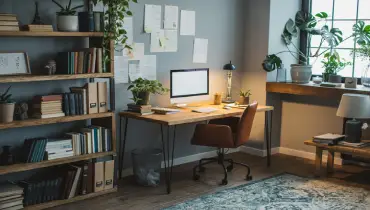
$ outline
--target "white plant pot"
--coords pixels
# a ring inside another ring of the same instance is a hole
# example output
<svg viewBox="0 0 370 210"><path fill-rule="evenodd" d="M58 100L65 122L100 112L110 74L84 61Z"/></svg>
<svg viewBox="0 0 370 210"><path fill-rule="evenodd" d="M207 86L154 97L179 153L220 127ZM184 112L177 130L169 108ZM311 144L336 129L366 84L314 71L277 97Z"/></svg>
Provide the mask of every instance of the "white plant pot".
<svg viewBox="0 0 370 210"><path fill-rule="evenodd" d="M304 65L292 64L291 67L291 74L292 82L296 83L300 83L304 84L305 83L309 83L310 80L312 75L312 66L310 65Z"/></svg>
<svg viewBox="0 0 370 210"><path fill-rule="evenodd" d="M57 18L57 25L58 31L75 32L79 31L78 18L79 17L75 15L71 16L63 15L58 15Z"/></svg>
<svg viewBox="0 0 370 210"><path fill-rule="evenodd" d="M15 103L3 103L5 104L0 104L0 123L8 123L13 121L15 105Z"/></svg>

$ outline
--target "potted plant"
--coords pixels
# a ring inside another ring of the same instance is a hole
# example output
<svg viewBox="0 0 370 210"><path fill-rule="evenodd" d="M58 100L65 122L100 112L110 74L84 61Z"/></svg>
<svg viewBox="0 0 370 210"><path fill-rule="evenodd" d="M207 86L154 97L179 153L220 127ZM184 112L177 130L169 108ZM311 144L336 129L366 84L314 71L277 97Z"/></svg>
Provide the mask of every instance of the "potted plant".
<svg viewBox="0 0 370 210"><path fill-rule="evenodd" d="M240 92L239 103L241 105L248 105L250 100L249 100L251 95L253 95L249 92L251 92L251 90L245 91L241 90Z"/></svg>
<svg viewBox="0 0 370 210"><path fill-rule="evenodd" d="M323 75L323 80L324 82L341 83L341 76L336 74L342 70L347 66L353 64L350 62L346 62L343 58L342 60L337 52L333 53L334 54L327 53L324 55L324 59L322 62L325 69Z"/></svg>
<svg viewBox="0 0 370 210"><path fill-rule="evenodd" d="M168 92L170 90L166 88L158 81L156 80L149 80L141 78L140 78L132 82L134 83L127 88L132 92L133 97L132 99L136 105L149 105L150 98L150 94L161 94L161 95Z"/></svg>
<svg viewBox="0 0 370 210"><path fill-rule="evenodd" d="M85 5L74 6L76 7L71 7L71 1L73 0L69 0L68 6L64 7L59 3L55 0L51 0L61 9L58 13L57 11L57 27L59 31L63 31L72 32L79 31L78 21L78 17L76 14L76 10L79 8L81 8Z"/></svg>
<svg viewBox="0 0 370 210"><path fill-rule="evenodd" d="M5 123L14 121L13 120L15 103L11 98L12 94L8 94L10 90L11 86L9 86L7 90L1 95L0 96L0 123Z"/></svg>

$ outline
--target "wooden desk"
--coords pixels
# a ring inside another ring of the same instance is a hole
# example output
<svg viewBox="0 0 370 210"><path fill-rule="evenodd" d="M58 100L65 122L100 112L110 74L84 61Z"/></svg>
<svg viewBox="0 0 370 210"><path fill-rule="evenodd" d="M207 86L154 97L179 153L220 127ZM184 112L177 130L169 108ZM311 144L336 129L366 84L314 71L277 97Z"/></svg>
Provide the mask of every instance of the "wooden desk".
<svg viewBox="0 0 370 210"><path fill-rule="evenodd" d="M119 163L119 178L122 178L122 171L124 158L124 154L127 134L127 128L129 119L135 119L159 124L161 129L161 135L165 168L165 176L167 188L167 192L170 194L171 190L172 170L175 147L176 133L176 126L179 125L192 123L205 122L209 120L242 115L245 109L233 108L229 110L223 109L223 105L205 105L205 107L214 107L220 110L210 113L200 113L192 112L192 109L196 109L200 107L193 107L178 109L182 111L178 113L167 115L159 115L157 114L142 116L140 114L126 111L119 113L120 121L118 132L120 132L119 137L120 142ZM271 137L272 117L272 113L275 107L267 106L258 106L257 111L266 113L265 118L265 138L267 149L267 165L270 166L271 152ZM123 135L123 139L121 136L121 122L123 117L125 119ZM174 132L170 135L171 126L173 127L172 131ZM164 127L167 127L166 133ZM172 151L170 150L172 145ZM172 137L172 143L171 140L171 135Z"/></svg>
<svg viewBox="0 0 370 210"><path fill-rule="evenodd" d="M316 176L320 176L321 167L322 163L322 151L326 150L328 151L327 168L327 172L329 173L333 172L334 164L334 158L335 152L341 153L358 156L366 158L370 158L370 147L356 148L337 145L332 146L321 144L316 143L312 140L308 140L304 142L305 145L314 146L316 147L316 155L315 159L316 171Z"/></svg>

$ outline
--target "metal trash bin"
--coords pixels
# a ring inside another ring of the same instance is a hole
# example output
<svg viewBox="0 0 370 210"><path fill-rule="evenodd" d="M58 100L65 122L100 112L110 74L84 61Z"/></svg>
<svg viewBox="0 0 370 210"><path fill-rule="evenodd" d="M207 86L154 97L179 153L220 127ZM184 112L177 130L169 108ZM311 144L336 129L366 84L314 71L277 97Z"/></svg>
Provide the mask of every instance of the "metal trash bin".
<svg viewBox="0 0 370 210"><path fill-rule="evenodd" d="M147 186L158 186L160 183L160 176L162 156L162 150L158 149L136 149L132 151L133 172L135 177L136 182L140 185Z"/></svg>

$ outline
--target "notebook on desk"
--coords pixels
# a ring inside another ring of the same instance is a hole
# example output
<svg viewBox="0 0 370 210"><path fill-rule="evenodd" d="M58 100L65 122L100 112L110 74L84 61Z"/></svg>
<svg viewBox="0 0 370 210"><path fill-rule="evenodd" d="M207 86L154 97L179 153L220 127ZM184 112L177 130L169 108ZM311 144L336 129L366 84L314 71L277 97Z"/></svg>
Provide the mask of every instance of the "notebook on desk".
<svg viewBox="0 0 370 210"><path fill-rule="evenodd" d="M219 110L219 109L211 107L201 107L203 108L192 109L193 112L202 113L211 113Z"/></svg>
<svg viewBox="0 0 370 210"><path fill-rule="evenodd" d="M151 109L155 114L167 115L170 114L174 114L179 112L181 111L177 109L165 108L156 107Z"/></svg>

